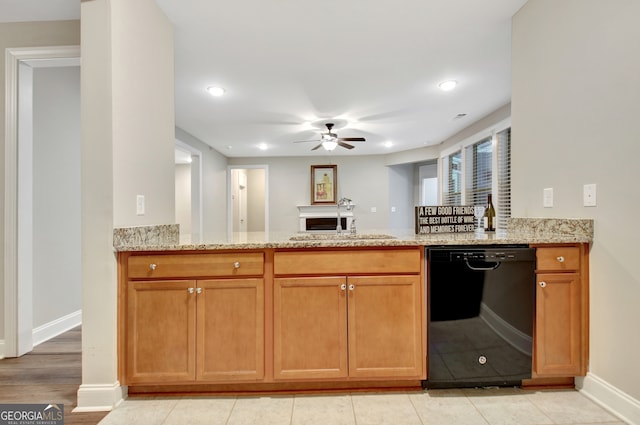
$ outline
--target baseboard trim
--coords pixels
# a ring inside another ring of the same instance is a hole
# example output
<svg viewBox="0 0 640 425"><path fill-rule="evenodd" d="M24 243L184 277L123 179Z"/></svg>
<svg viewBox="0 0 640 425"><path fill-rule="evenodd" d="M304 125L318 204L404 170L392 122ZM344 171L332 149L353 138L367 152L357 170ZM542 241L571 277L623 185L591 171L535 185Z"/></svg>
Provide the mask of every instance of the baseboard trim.
<svg viewBox="0 0 640 425"><path fill-rule="evenodd" d="M122 387L118 381L113 384L81 384L77 393L77 407L73 409L73 412L85 412L110 411L121 403L127 396L127 387Z"/></svg>
<svg viewBox="0 0 640 425"><path fill-rule="evenodd" d="M587 397L622 419L622 420L631 425L640 425L640 401L634 398L595 375L589 372L585 378L580 377L576 378L576 388Z"/></svg>
<svg viewBox="0 0 640 425"><path fill-rule="evenodd" d="M32 339L34 347L55 337L82 324L82 310L78 310L74 312L33 329L32 334Z"/></svg>

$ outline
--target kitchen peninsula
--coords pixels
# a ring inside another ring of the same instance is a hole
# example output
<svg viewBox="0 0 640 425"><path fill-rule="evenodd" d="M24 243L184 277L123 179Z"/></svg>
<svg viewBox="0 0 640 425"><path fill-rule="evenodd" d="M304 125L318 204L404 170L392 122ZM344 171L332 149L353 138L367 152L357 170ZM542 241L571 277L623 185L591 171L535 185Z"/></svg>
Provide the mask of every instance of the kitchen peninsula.
<svg viewBox="0 0 640 425"><path fill-rule="evenodd" d="M446 245L527 245L537 249L536 288L537 305L533 340L532 379L522 385L573 385L573 377L586 374L588 339L588 248L593 236L593 220L511 219L508 232L417 235L407 232L380 231L351 235L316 234L244 235L231 241L210 241L200 244L180 244L177 225L114 229L114 244L118 259L118 350L120 383L129 387L129 394L177 392L241 393L405 388L419 388L427 376L427 293L424 247Z"/></svg>

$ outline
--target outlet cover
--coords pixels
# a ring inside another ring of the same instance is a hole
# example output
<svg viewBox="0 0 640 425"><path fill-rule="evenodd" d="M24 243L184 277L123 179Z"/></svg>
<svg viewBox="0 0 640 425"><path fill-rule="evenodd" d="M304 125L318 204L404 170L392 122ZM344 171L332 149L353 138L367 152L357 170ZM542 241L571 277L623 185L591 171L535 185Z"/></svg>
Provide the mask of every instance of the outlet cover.
<svg viewBox="0 0 640 425"><path fill-rule="evenodd" d="M543 191L543 207L545 208L549 208L553 207L553 188L545 188Z"/></svg>
<svg viewBox="0 0 640 425"><path fill-rule="evenodd" d="M583 203L585 207L588 206L596 206L596 184L585 184L583 190Z"/></svg>

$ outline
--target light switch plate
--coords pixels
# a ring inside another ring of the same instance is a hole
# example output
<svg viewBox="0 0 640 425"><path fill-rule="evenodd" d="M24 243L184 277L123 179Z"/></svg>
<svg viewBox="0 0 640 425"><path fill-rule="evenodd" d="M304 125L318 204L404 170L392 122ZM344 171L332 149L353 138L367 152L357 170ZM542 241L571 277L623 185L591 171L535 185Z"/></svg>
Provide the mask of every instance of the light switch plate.
<svg viewBox="0 0 640 425"><path fill-rule="evenodd" d="M370 209L371 213L376 213L377 211L377 207L371 207Z"/></svg>
<svg viewBox="0 0 640 425"><path fill-rule="evenodd" d="M583 202L584 206L596 206L596 184L585 184L583 190Z"/></svg>
<svg viewBox="0 0 640 425"><path fill-rule="evenodd" d="M553 188L545 188L543 191L543 207L545 208L549 208L553 207Z"/></svg>
<svg viewBox="0 0 640 425"><path fill-rule="evenodd" d="M136 200L136 214L140 216L145 214L145 199L144 195L137 195Z"/></svg>

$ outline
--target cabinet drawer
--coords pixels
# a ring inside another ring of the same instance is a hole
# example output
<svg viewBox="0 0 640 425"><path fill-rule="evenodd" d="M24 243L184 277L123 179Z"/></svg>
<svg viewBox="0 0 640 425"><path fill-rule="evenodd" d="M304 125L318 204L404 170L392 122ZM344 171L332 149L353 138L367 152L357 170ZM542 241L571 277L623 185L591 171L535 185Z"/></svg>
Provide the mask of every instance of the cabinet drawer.
<svg viewBox="0 0 640 425"><path fill-rule="evenodd" d="M540 271L577 271L580 266L580 251L579 247L545 247L536 249L537 266L535 267Z"/></svg>
<svg viewBox="0 0 640 425"><path fill-rule="evenodd" d="M128 258L127 270L129 278L166 278L189 277L215 277L224 276L228 277L239 276L264 275L264 255L261 251L251 253L223 253L152 255L133 255Z"/></svg>
<svg viewBox="0 0 640 425"><path fill-rule="evenodd" d="M399 273L419 273L421 269L421 261L420 248L407 248L405 249L392 249L332 250L314 251L310 250L298 251L279 251L274 254L274 274L279 275L287 275L354 274Z"/></svg>

